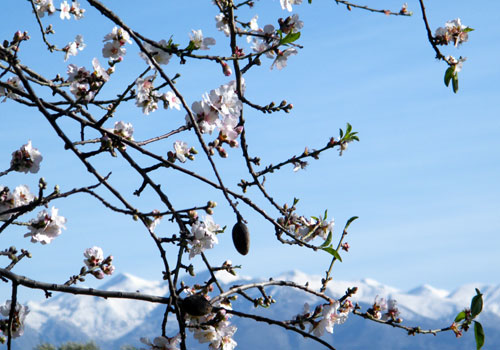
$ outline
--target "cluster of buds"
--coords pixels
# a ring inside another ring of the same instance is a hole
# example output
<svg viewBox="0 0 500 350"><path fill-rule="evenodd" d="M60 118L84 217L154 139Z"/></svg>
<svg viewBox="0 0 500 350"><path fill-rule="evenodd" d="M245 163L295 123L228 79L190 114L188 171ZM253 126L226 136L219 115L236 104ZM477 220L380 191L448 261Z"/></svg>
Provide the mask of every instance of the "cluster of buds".
<svg viewBox="0 0 500 350"><path fill-rule="evenodd" d="M448 45L451 41L455 47L464 42L468 41L468 32L475 30L467 26L461 24L460 18L446 22L445 27L439 27L436 31L434 37L436 45Z"/></svg>
<svg viewBox="0 0 500 350"><path fill-rule="evenodd" d="M85 281L84 276L88 274L92 275L98 279L103 279L106 275L110 275L114 272L115 268L112 264L113 258L111 255L104 259L103 251L100 247L94 246L94 247L86 249L83 254L85 258L83 261L86 266L83 266L80 271L79 275L75 275L71 277L66 283L66 285L70 285Z"/></svg>

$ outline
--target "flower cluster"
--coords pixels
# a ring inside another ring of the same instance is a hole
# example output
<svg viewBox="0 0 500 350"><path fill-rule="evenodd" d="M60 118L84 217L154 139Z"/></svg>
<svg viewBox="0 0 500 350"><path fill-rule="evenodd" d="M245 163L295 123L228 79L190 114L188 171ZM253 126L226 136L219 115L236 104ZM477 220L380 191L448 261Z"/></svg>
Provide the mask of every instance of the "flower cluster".
<svg viewBox="0 0 500 350"><path fill-rule="evenodd" d="M38 242L45 244L51 243L51 241L62 233L62 229L65 229L66 218L58 215L58 209L52 206L50 214L45 210L42 210L38 215L36 219L32 219L29 224L29 228L30 232L26 233L23 237L31 237L31 242L35 243Z"/></svg>
<svg viewBox="0 0 500 350"><path fill-rule="evenodd" d="M38 150L38 149L32 147L31 140L29 140L27 144L23 145L20 149L13 152L10 167L15 171L26 173L37 173L40 168L40 163L43 158Z"/></svg>
<svg viewBox="0 0 500 350"><path fill-rule="evenodd" d="M7 80L6 83L7 84L13 88L14 88L18 90L25 91L21 81L19 77L15 76L17 77L12 77ZM20 97L9 89L2 86L1 88L0 86L0 97L5 95L5 98L1 101L4 102L8 99L6 98L16 99Z"/></svg>
<svg viewBox="0 0 500 350"><path fill-rule="evenodd" d="M178 97L171 91L165 93L161 93L155 89L153 84L155 77L153 74L144 78L138 78L136 81L136 86L137 90L136 95L136 106L141 107L144 114L146 115L157 110L159 101L163 101L163 105L165 109L170 108L171 109L175 108L179 111L181 103Z"/></svg>
<svg viewBox="0 0 500 350"><path fill-rule="evenodd" d="M66 0L61 3L60 8L60 17L62 20L66 19L70 20L70 15L72 14L73 15L75 20L78 20L82 18L84 14L85 10L81 8L80 9L80 4L76 1L72 1L71 6L68 4Z"/></svg>
<svg viewBox="0 0 500 350"><path fill-rule="evenodd" d="M326 240L329 234L333 233L334 225L334 218L327 222L327 213L325 212L324 218L320 217L312 217L309 219L303 216L299 216L293 212L289 215L278 219L278 223L279 223L299 239L308 242L319 236L320 237Z"/></svg>
<svg viewBox="0 0 500 350"><path fill-rule="evenodd" d="M140 339L141 342L149 347L150 350L178 350L178 344L180 343L181 339L180 333L175 336L170 338L162 336L154 338L153 342L152 343L149 339L144 337Z"/></svg>
<svg viewBox="0 0 500 350"><path fill-rule="evenodd" d="M127 43L132 44L129 34L124 30L122 28L114 27L111 33L109 33L104 37L103 41L105 44L102 50L103 57L108 58L115 60L121 60L126 53L126 49L123 47Z"/></svg>
<svg viewBox="0 0 500 350"><path fill-rule="evenodd" d="M459 18L446 22L445 27L439 27L436 31L434 37L437 45L447 45L452 41L455 47L468 40L468 32L473 31L473 29L469 27L462 24L460 18Z"/></svg>
<svg viewBox="0 0 500 350"><path fill-rule="evenodd" d="M214 350L233 350L237 344L232 337L238 328L229 322L230 315L226 313L225 309L232 307L228 304L220 304L225 308L221 308L215 313L210 313L204 316L195 317L193 316L187 315L188 324L187 325L193 333L194 338L198 340L201 343L209 343L209 349Z"/></svg>
<svg viewBox="0 0 500 350"><path fill-rule="evenodd" d="M24 323L26 316L29 312L29 308L16 302L14 313L11 326L11 334L14 339L20 336L24 333ZM8 335L8 320L11 310L12 304L12 300L7 300L5 304L0 306L0 315L7 318L3 319L0 319L0 330L4 335Z"/></svg>
<svg viewBox="0 0 500 350"><path fill-rule="evenodd" d="M235 148L239 145L237 139L243 129L239 124L239 119L243 106L241 101L238 97L236 90L236 82L232 80L229 84L223 85L216 89L210 91L210 93L204 95L202 101L196 101L192 104L191 108L200 129L201 133L205 133L212 134L215 129L219 128L219 134L217 139L208 145L217 150L221 156L225 157L227 154L222 147L222 143L226 143ZM192 125L188 114L186 120L188 125ZM244 82L242 82L242 88L244 91Z"/></svg>
<svg viewBox="0 0 500 350"><path fill-rule="evenodd" d="M387 302L384 298L381 298L377 295L371 308L367 309L367 313L376 319L380 319L386 321L400 323L403 321L399 316L400 312L397 306L397 301L393 299L389 299Z"/></svg>
<svg viewBox="0 0 500 350"><path fill-rule="evenodd" d="M37 15L40 17L44 17L45 13L48 13L48 15L53 15L56 11L55 7L53 3L53 0L34 0L34 3Z"/></svg>
<svg viewBox="0 0 500 350"><path fill-rule="evenodd" d="M203 221L196 220L193 224L191 230L192 236L189 241L190 246L189 251L189 258L191 259L195 256L201 253L207 249L213 248L215 244L218 244L218 240L216 236L217 233L221 232L220 226L214 222L212 217L210 215L206 215Z"/></svg>
<svg viewBox="0 0 500 350"><path fill-rule="evenodd" d="M78 35L75 37L75 41L71 42L70 42L61 50L65 52L65 56L64 61L68 60L69 56L76 56L78 52L78 51L82 51L86 46L83 41L83 37L82 35Z"/></svg>
<svg viewBox="0 0 500 350"><path fill-rule="evenodd" d="M14 192L11 193L8 187L0 186L0 220L9 220L13 213L1 214L4 212L12 209L18 207L29 204L35 198L26 185L20 185L15 188Z"/></svg>
<svg viewBox="0 0 500 350"><path fill-rule="evenodd" d="M101 247L94 246L94 247L86 249L83 254L85 258L84 261L85 265L89 268L89 272L98 279L102 279L106 275L110 275L114 272L115 268L112 264L113 258L111 255L104 259L103 251Z"/></svg>
<svg viewBox="0 0 500 350"><path fill-rule="evenodd" d="M105 70L100 64L97 58L92 59L93 70L92 74L83 67L79 67L73 64L68 65L67 73L68 77L67 82L71 83L70 86L70 92L77 98L87 102L91 101L94 97L97 91L101 88L103 84L109 80L111 74L114 70L113 66Z"/></svg>
<svg viewBox="0 0 500 350"><path fill-rule="evenodd" d="M263 53L267 57L274 60L271 66L271 70L275 67L280 70L285 67L286 67L288 58L298 53L295 48L288 48L284 50L280 50L276 47L280 44L280 39L273 25L268 24L262 29L258 29L254 32L264 35L252 39L252 48L255 53ZM285 19L279 19L280 31L285 34L298 33L303 27L303 23L297 14L292 15L294 16L290 16Z"/></svg>
<svg viewBox="0 0 500 350"><path fill-rule="evenodd" d="M354 309L352 304L348 299L341 304L336 300L332 300L329 304L325 304L317 306L314 311L310 311L310 307L308 303L305 303L303 312L295 317L295 321L298 322L300 326L303 330L308 323L310 325L309 332L318 337L323 336L324 332L333 333L333 327L337 324L342 324L347 320L348 314Z"/></svg>

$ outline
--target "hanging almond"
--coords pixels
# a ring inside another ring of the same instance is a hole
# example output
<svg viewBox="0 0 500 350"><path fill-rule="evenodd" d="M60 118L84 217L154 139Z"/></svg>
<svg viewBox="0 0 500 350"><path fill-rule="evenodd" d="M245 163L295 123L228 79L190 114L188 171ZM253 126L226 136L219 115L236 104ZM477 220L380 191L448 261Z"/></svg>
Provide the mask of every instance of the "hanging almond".
<svg viewBox="0 0 500 350"><path fill-rule="evenodd" d="M239 253L243 255L247 255L249 251L250 243L250 236L249 231L246 225L243 222L239 221L233 226L232 233L233 243L236 249Z"/></svg>
<svg viewBox="0 0 500 350"><path fill-rule="evenodd" d="M182 300L181 301L181 308L188 314L192 316L203 316L209 314L212 310L212 306L208 300L204 296L200 295L192 295Z"/></svg>

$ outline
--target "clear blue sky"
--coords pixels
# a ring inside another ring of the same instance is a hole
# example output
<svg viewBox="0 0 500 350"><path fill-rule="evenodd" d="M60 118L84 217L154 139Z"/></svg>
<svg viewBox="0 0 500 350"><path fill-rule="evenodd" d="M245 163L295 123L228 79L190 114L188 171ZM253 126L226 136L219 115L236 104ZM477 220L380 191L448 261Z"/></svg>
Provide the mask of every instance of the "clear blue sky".
<svg viewBox="0 0 500 350"><path fill-rule="evenodd" d="M443 85L445 64L434 59L434 53L427 40L417 1L409 2L414 17L389 17L335 5L335 1L307 1L293 9L305 23L299 43L305 48L289 59L287 69L270 71L271 60L262 59L263 64L247 75L247 98L262 105L284 99L294 104L293 113L268 115L246 108L247 130L251 155L262 157L262 164L276 163L308 148L320 148L349 121L362 141L351 145L341 158L336 150L324 155L304 170L294 173L291 165L267 178L266 186L279 203L291 202L294 196L300 198L298 213L305 215L321 215L325 209L335 218L337 235L349 217L359 216L346 239L352 248L335 267L334 278L344 281L369 277L404 290L425 283L448 290L468 282L498 284L500 235L500 125L498 103L500 70L495 62L500 54L498 18L500 4L477 5L467 1L427 2L428 15L432 30L457 17L474 29L464 46L442 48L445 54L468 56L460 76L460 90L457 95ZM25 229L12 229L0 234L0 248L14 246L30 250L34 257L17 265L15 272L46 281L61 283L81 268L83 250L96 244L115 257L116 272L127 272L149 279L160 279L161 260L145 230L125 216L107 212L95 199L82 195L53 203L67 219L67 230L49 246L34 245L22 236ZM235 219L220 195L169 170L154 174L178 208L215 200L220 204L213 215L217 223L230 227L219 239L220 245L206 254L215 266L227 259L244 266L241 274L268 277L293 268L322 275L330 263L329 254L281 245L275 241L274 229L242 203L239 208L249 223L253 243L249 255L241 258L232 247L230 231ZM39 175L2 176L0 184L13 188L24 183L35 189L40 175L52 186L58 183L63 191L95 182L68 152L38 112L9 101L0 105L2 123L0 145L0 170L8 168L11 152L31 139L44 156ZM45 26L52 22L57 34L51 38L60 48L82 32L88 48L64 63L62 53L50 54L39 45L40 37L29 3L10 0L2 3L0 35L2 39L10 39L16 30L27 30L32 37L20 54L21 62L50 77L65 73L68 63L90 67L93 56L102 62L102 38L114 27L84 1L81 6L87 10L83 20L62 22L57 16L43 18ZM226 37L215 29L216 8L208 1L167 2L156 0L140 6L135 2L104 1L130 26L156 41L174 36L174 41L187 46L191 29L202 29L205 35L215 37L218 43L208 54L229 54ZM190 103L201 98L202 94L229 81L216 63L190 61L183 66L174 58L166 69L167 74L182 73L177 85ZM186 113L160 110L146 117L132 104L121 107L107 128L119 120L133 123L135 140L143 140L180 126ZM131 194L140 184L139 178L128 171L123 160L100 157L95 164L105 174L112 169L111 182L138 206L162 209L148 190L139 200ZM113 88L132 81L145 67L137 54L137 47L128 45L124 62L119 65L104 95L114 96ZM250 180L240 159L241 149L231 149L228 159L217 159L225 183L234 189L241 178ZM276 18L289 16L276 1L257 1L254 9L240 13L240 20L247 20L259 13L259 25L276 24ZM150 147L166 156L176 139L195 144L191 136L183 135ZM187 167L212 177L201 154ZM394 1L366 1L365 4L398 10L402 3ZM157 231L160 235L173 234L176 228L164 219ZM248 193L276 218L276 214L254 189ZM9 288L5 285L0 288L0 296L7 296ZM201 266L199 256L193 262Z"/></svg>

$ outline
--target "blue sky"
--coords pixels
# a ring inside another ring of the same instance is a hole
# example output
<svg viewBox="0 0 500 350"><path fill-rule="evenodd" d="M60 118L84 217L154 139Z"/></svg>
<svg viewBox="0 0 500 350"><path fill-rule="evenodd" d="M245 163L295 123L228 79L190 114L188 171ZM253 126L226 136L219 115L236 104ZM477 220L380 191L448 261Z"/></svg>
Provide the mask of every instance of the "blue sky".
<svg viewBox="0 0 500 350"><path fill-rule="evenodd" d="M349 121L362 141L351 145L341 158L336 151L324 154L302 171L294 173L291 165L267 177L267 188L279 203L291 202L294 197L300 198L298 213L304 215L321 215L325 209L335 218L337 235L349 217L359 216L346 239L352 248L334 268L334 279L350 280L368 277L405 290L424 283L449 290L465 283L499 284L500 174L500 125L498 105L500 70L495 62L499 54L497 17L500 7L495 1L483 7L466 1L427 3L429 21L433 30L458 17L474 30L464 46L442 48L445 55L468 56L460 76L460 89L457 95L443 85L445 64L434 59L434 53L427 39L417 2L408 2L414 17L389 17L335 5L334 1L314 1L293 7L305 23L299 43L304 46L282 71L268 69L272 62L266 59L246 76L246 97L261 105L285 99L295 105L291 113L264 114L245 108L250 154L262 157L262 164L276 163L308 148L320 148ZM53 203L68 220L66 231L48 246L34 245L22 236L25 230L17 227L0 234L1 249L12 245L32 251L33 260L20 263L14 271L36 279L61 283L81 268L83 249L95 245L103 247L105 254L114 254L117 272L127 272L149 279L160 279L161 260L145 230L127 217L106 211L96 200L80 195ZM275 241L274 229L242 203L239 207L249 224L253 244L247 257L236 254L229 234L235 218L220 195L197 182L166 170L154 175L170 195L176 207L199 205L213 199L219 203L214 215L215 222L229 227L216 249L206 252L214 266L228 259L243 266L243 275L267 277L296 268L308 273L323 274L330 262L329 254L281 245ZM44 156L39 175L12 174L1 178L0 183L12 188L24 183L35 189L40 175L52 186L58 183L62 190L96 183L67 151L39 113L9 101L1 104L0 169L7 168L12 151L31 139ZM88 48L64 63L62 53L49 54L39 43L40 37L28 2L5 1L0 16L2 39L10 39L16 30L27 30L33 38L22 46L21 61L49 77L65 73L68 63L90 67L93 56L106 63L101 54L102 38L114 27L82 0L82 5L87 11L83 20L61 22L57 16L43 18L45 26L52 22L57 34L50 38L61 47L82 32ZM185 46L192 28L218 40L210 54L228 54L227 38L215 29L216 8L209 2L166 2L157 0L140 7L134 2L105 1L130 27L155 40L172 38ZM204 93L228 82L216 63L190 61L182 66L174 58L166 69L167 74L182 73L177 85L190 104ZM121 107L107 128L119 120L133 123L137 141L177 128L183 122L185 113L160 110L146 117L132 103ZM131 195L141 181L124 166L124 160L99 156L95 165L105 174L112 169L111 182L136 204L148 209L161 208L148 190L139 199ZM103 95L114 96L116 87L130 82L146 67L137 55L137 47L131 45ZM241 149L230 149L228 159L216 159L225 183L235 189L240 179L250 179L240 158ZM280 9L279 1L257 1L254 9L241 11L241 21L258 14L260 27L290 14ZM193 136L183 135L149 147L165 156L178 138L196 146ZM185 166L212 177L201 154ZM254 189L247 194L274 217L278 216ZM398 10L402 4L395 1L372 1L365 4ZM165 220L157 228L160 235L174 234L176 228ZM8 288L2 287L0 295L8 295ZM79 132L69 124L65 126L75 134ZM201 267L199 257L190 262Z"/></svg>

